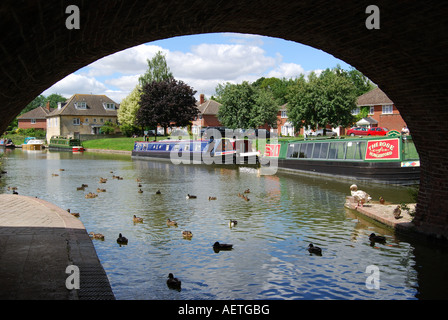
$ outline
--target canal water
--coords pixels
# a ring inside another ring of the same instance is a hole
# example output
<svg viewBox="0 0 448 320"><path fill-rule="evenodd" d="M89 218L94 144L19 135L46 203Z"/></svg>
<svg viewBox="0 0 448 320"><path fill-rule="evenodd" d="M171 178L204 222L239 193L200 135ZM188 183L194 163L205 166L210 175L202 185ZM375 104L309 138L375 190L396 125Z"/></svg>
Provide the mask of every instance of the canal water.
<svg viewBox="0 0 448 320"><path fill-rule="evenodd" d="M345 198L350 192L350 181L339 181L279 173L272 176L261 176L256 168L224 166L174 165L168 162L133 160L128 156L96 153L81 153L38 151L4 150L3 169L8 172L0 179L0 193L11 193L7 187L16 186L19 194L38 197L79 214L87 231L105 234L105 241L93 240L97 253L106 272L117 299L392 299L446 299L448 253L444 248L413 237L403 237L390 230L356 215L344 207ZM357 183L360 189L367 190L375 200L380 196L393 203L410 202L412 198L407 188ZM166 281L169 272L182 281L182 289L178 291L167 288ZM373 232L387 237L387 243L371 245L367 237ZM233 244L233 250L215 252L212 247L215 241ZM310 255L306 248L311 243L322 248L322 256ZM128 245L120 245L115 241L119 233L128 238ZM97 192L97 188L106 189L95 198L85 199L87 192ZM181 234L186 229L193 233L192 239L184 239ZM167 218L177 221L178 227L166 226ZM249 189L248 202L237 195ZM133 223L133 215L144 218L142 223ZM238 221L236 227L229 227L229 218ZM84 191L76 189L83 184L89 185ZM186 194L196 195L197 199L186 199ZM107 178L107 183L99 183L100 178ZM113 180L113 175L124 178Z"/></svg>

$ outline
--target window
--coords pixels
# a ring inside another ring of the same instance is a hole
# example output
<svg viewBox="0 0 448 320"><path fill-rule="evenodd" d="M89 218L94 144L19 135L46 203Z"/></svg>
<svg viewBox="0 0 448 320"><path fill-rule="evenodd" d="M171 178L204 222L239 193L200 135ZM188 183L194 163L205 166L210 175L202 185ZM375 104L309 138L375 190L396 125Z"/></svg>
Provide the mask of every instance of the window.
<svg viewBox="0 0 448 320"><path fill-rule="evenodd" d="M103 123L104 123L104 119L102 118L100 118L100 122Z"/></svg>
<svg viewBox="0 0 448 320"><path fill-rule="evenodd" d="M80 125L80 119L78 118L73 118L73 125Z"/></svg>
<svg viewBox="0 0 448 320"><path fill-rule="evenodd" d="M87 118L85 118L85 123L89 123L89 119Z"/></svg>
<svg viewBox="0 0 448 320"><path fill-rule="evenodd" d="M370 106L369 115L374 115L374 106Z"/></svg>
<svg viewBox="0 0 448 320"><path fill-rule="evenodd" d="M328 154L328 159L344 159L345 152L345 148L346 142L331 142Z"/></svg>
<svg viewBox="0 0 448 320"><path fill-rule="evenodd" d="M366 142L348 142L347 144L346 159L361 160L363 160L363 157L365 153L366 147Z"/></svg>
<svg viewBox="0 0 448 320"><path fill-rule="evenodd" d="M93 120L94 123L97 123L97 119L95 117Z"/></svg>
<svg viewBox="0 0 448 320"><path fill-rule="evenodd" d="M281 111L281 118L287 118L287 111L283 110L285 111Z"/></svg>
<svg viewBox="0 0 448 320"><path fill-rule="evenodd" d="M393 106L391 105L385 105L383 106L382 107L382 114L392 114L393 112Z"/></svg>
<svg viewBox="0 0 448 320"><path fill-rule="evenodd" d="M103 103L103 107L107 110L115 110L115 104L113 103Z"/></svg>
<svg viewBox="0 0 448 320"><path fill-rule="evenodd" d="M36 119L32 119L30 120L31 124L36 124Z"/></svg>
<svg viewBox="0 0 448 320"><path fill-rule="evenodd" d="M87 107L86 102L76 102L74 105L76 109L87 109Z"/></svg>

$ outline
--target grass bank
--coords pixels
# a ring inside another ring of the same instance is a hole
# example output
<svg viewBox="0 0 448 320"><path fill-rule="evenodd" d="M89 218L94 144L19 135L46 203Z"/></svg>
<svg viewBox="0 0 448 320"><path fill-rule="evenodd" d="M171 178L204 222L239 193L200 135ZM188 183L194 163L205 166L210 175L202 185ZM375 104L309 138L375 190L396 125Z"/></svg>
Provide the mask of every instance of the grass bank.
<svg viewBox="0 0 448 320"><path fill-rule="evenodd" d="M83 147L87 149L101 149L110 150L129 151L133 151L135 141L144 141L144 137L121 137L119 138L109 138L90 140L82 141ZM166 137L158 136L157 139L158 140L166 139ZM152 139L155 137L149 137Z"/></svg>

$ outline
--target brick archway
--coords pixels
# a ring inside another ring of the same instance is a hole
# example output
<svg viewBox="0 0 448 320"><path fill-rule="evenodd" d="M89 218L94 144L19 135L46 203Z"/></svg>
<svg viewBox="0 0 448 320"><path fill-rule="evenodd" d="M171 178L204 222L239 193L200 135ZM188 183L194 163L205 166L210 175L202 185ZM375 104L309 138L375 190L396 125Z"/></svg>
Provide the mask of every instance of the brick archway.
<svg viewBox="0 0 448 320"><path fill-rule="evenodd" d="M415 221L423 228L438 228L438 233L448 234L448 127L447 123L448 107L448 66L447 62L448 48L446 17L448 13L448 5L442 1L414 1L404 4L399 1L377 1L380 12L380 30L368 30L365 26L367 6L373 3L365 1L300 1L280 0L276 1L244 0L209 1L197 0L164 1L146 0L124 0L66 1L58 0L18 2L14 0L3 0L0 5L0 28L2 35L0 46L0 113L0 132L36 96L65 76L102 57L135 45L169 37L192 34L218 32L250 33L281 38L309 45L327 52L353 65L380 86L395 103L411 131L421 158L421 184ZM80 12L80 30L68 30L65 26L67 5L78 5Z"/></svg>

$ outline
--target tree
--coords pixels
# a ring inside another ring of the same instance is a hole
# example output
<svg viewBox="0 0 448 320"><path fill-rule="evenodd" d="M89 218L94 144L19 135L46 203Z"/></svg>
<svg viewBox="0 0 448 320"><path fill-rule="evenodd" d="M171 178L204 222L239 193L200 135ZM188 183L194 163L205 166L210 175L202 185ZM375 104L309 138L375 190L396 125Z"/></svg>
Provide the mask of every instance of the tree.
<svg viewBox="0 0 448 320"><path fill-rule="evenodd" d="M346 75L344 71L338 68L324 70L318 78L313 72L310 75L307 82L303 77L290 89L288 97L288 117L297 129L305 126L309 126L314 129L318 126L325 127L328 123L334 127L339 126L348 126L353 123L353 119L352 111L356 106L356 88Z"/></svg>
<svg viewBox="0 0 448 320"><path fill-rule="evenodd" d="M246 81L241 84L232 84L228 83L224 86L220 86L217 90L220 95L219 99L222 104L218 112L218 118L223 125L232 129L240 128L247 129L252 128L254 129L267 123L268 125L275 126L277 121L276 116L278 111L278 107L270 91L263 90L253 86Z"/></svg>
<svg viewBox="0 0 448 320"><path fill-rule="evenodd" d="M173 74L171 73L170 69L167 64L165 57L161 51L158 51L155 55L151 60L147 59L148 69L145 74L139 77L139 85L143 88L147 84L153 81L159 82L173 78Z"/></svg>
<svg viewBox="0 0 448 320"><path fill-rule="evenodd" d="M161 81L153 81L143 86L142 90L142 94L140 98L140 107L136 115L136 124L148 128L153 128L159 125L163 127L166 133L166 128L170 127L174 124L177 126L185 126L190 124L199 111L195 105L196 101L194 96L196 92L189 86L180 80L178 81L172 78Z"/></svg>
<svg viewBox="0 0 448 320"><path fill-rule="evenodd" d="M117 112L117 117L120 124L126 129L121 132L131 132L136 131L131 127L135 127L136 116L137 112L140 107L141 88L138 84L130 94L123 99Z"/></svg>

